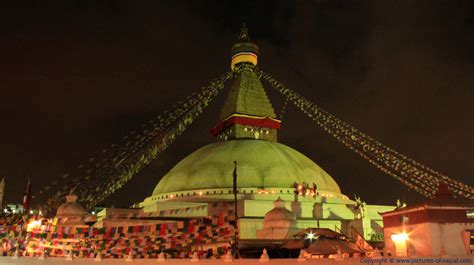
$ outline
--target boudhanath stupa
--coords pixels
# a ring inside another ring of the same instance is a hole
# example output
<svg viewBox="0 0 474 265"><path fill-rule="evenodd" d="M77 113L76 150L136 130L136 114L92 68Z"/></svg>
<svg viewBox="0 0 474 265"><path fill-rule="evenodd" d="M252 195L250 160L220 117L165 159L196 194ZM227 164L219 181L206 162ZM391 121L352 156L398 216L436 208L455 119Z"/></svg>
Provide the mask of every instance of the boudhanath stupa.
<svg viewBox="0 0 474 265"><path fill-rule="evenodd" d="M298 151L278 141L278 129L286 129L277 116L270 100L255 70L258 62L259 47L249 39L248 30L244 27L231 51L231 68L235 74L219 117L220 122L209 130L216 137L217 141L202 147L188 155L177 164L164 176L157 176L159 180L152 194L135 205L135 209L105 209L99 216L98 225L104 226L128 223L159 222L159 219L190 218L217 216L220 212L229 210L229 216L233 216L234 189L233 177L237 174L237 219L238 235L241 240L259 239L257 231L264 229L264 218L266 213L274 209L274 203L277 199L295 216L292 232L313 227L327 228L350 236L354 230L370 241L383 241L383 227L382 218L379 213L393 210L396 206L370 205L357 198L352 199L342 193L341 189L334 179L314 161ZM292 231L281 237L291 238Z"/></svg>

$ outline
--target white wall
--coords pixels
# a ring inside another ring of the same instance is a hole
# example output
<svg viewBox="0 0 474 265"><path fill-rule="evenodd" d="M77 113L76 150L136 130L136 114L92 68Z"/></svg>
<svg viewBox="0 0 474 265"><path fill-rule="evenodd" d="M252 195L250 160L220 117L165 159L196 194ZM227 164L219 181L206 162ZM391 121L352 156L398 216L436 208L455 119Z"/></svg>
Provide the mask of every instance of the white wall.
<svg viewBox="0 0 474 265"><path fill-rule="evenodd" d="M424 224L406 225L403 229L402 227L384 228L385 248L395 255L395 247L391 239L391 235L400 233L404 230L408 235L409 239L407 243L407 251L412 255L423 256L440 255L443 248L446 255L467 255L463 242L462 235L461 236L462 231L469 229L474 229L474 224L456 223L447 223L443 224L437 223L422 223Z"/></svg>
<svg viewBox="0 0 474 265"><path fill-rule="evenodd" d="M444 248L445 253L451 255L466 255L466 250L462 238L461 233L463 230L474 229L474 224L458 223L446 223L442 224L434 223L430 223L430 231L432 239L432 250L433 255L439 254Z"/></svg>

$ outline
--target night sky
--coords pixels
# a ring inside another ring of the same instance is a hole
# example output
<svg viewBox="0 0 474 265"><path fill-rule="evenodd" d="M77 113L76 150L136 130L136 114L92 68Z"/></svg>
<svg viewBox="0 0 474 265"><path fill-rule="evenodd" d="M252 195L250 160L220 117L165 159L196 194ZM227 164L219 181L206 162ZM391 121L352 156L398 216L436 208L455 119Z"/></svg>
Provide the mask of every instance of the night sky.
<svg viewBox="0 0 474 265"><path fill-rule="evenodd" d="M474 185L474 147L473 143L474 127L474 1L293 1L230 1L37 1L29 6L0 6L0 86L1 92L0 115L0 175L7 178L6 200L11 203L20 201L28 177L32 178L33 190L74 169L81 163L159 114L229 69L231 45L235 42L241 23L246 21L252 40L260 46L261 53L259 66L284 83L358 129L416 160L469 185ZM395 180L379 171L331 137L294 107L289 104L279 135L279 141L304 153L332 175L347 196L359 195L370 204L394 204L397 198L410 202L420 201L421 197ZM162 155L129 183L106 201L106 205L127 206L150 195L157 182L174 164L199 147L214 141L207 130L215 124L227 90L225 90L189 129ZM281 112L283 99L264 83L277 113Z"/></svg>

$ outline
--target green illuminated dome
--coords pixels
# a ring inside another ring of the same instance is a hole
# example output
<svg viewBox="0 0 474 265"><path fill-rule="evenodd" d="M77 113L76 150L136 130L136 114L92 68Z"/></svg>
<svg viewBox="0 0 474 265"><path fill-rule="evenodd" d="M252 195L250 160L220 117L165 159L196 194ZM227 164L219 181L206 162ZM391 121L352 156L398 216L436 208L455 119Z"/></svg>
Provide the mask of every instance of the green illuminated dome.
<svg viewBox="0 0 474 265"><path fill-rule="evenodd" d="M247 29L243 26L238 42L233 46L232 55L233 80L219 118L219 123L211 129L211 134L215 136L219 142L207 145L189 155L181 161L164 176L155 188L153 194L154 199L165 199L180 196L229 194L233 187L233 179L234 161L237 161L238 180L236 185L245 193L261 190L271 190L291 196L293 192L294 183L301 184L305 181L311 188L315 183L320 194L328 195L340 195L341 191L336 182L322 169L306 156L291 148L277 142L277 131L280 127L281 121L279 120L255 69L258 51L249 40Z"/></svg>
<svg viewBox="0 0 474 265"><path fill-rule="evenodd" d="M238 177L237 187L242 188L291 188L295 182L300 183L305 182L311 185L316 182L318 190L341 194L340 189L336 182L319 166L303 154L285 145L273 141L246 139L238 139L219 142L207 145L189 155L181 161L168 173L162 179L154 189L153 195L182 191L187 191L207 189L233 188L233 172L234 166L233 161L237 161Z"/></svg>

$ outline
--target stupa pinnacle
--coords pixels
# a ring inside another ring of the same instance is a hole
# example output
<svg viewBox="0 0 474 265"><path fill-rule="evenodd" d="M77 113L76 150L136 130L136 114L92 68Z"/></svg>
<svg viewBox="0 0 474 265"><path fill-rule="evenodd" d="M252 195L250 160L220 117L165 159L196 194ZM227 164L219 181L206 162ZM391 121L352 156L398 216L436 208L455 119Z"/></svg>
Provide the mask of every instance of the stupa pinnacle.
<svg viewBox="0 0 474 265"><path fill-rule="evenodd" d="M233 71L238 64L245 63L250 64L256 66L258 61L259 49L258 45L250 41L250 37L247 29L244 23L241 30L239 35L238 42L233 45L231 51L232 58L231 63L231 68Z"/></svg>
<svg viewBox="0 0 474 265"><path fill-rule="evenodd" d="M255 71L258 55L258 46L250 41L248 31L244 24L239 36L238 41L232 48L232 60L231 64L234 75L234 79L231 85L230 90L219 117L220 122L210 130L212 134L222 140L243 139L260 139L273 141L277 141L277 131L280 127L280 122L276 117L273 107Z"/></svg>

